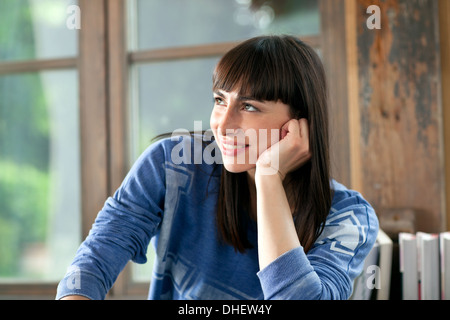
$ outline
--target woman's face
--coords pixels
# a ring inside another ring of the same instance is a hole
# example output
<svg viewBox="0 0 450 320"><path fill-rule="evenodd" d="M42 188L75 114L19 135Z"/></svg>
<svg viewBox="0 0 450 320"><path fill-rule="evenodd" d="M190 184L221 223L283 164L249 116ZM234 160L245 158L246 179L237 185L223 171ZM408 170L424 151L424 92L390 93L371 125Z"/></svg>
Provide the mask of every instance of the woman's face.
<svg viewBox="0 0 450 320"><path fill-rule="evenodd" d="M210 125L221 152L224 165L227 170L235 173L247 171L254 168L259 155L272 145L280 140L282 136L281 129L283 125L291 119L289 106L281 102L265 101L259 101L251 97L240 96L236 91L229 92L222 90L218 90L214 92L214 106L210 120Z"/></svg>

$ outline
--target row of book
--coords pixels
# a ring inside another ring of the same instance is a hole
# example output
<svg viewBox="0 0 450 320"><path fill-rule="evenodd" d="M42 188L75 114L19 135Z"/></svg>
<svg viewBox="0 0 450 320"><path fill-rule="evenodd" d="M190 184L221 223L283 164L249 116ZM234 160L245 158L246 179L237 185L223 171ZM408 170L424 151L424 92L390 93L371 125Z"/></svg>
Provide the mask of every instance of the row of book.
<svg viewBox="0 0 450 320"><path fill-rule="evenodd" d="M399 233L400 270L402 283L402 298L405 300L450 300L450 232L446 232L435 234L420 232L414 233Z"/></svg>

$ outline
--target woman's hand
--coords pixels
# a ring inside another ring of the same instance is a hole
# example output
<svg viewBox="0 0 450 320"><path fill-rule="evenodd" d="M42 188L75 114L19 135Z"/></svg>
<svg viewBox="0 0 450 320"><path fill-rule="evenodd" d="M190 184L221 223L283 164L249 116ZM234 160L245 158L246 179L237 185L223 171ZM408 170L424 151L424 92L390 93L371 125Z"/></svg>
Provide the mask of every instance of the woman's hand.
<svg viewBox="0 0 450 320"><path fill-rule="evenodd" d="M257 161L255 175L257 206L258 250L259 265L261 270L273 261L288 251L301 246L293 220L291 208L282 181L288 173L297 169L307 162L311 157L311 153L309 147L309 134L308 123L306 119L292 119L282 126L280 135L282 140L275 143L261 154Z"/></svg>
<svg viewBox="0 0 450 320"><path fill-rule="evenodd" d="M283 125L281 129L281 140L274 144L260 155L256 164L256 175L268 175L279 174L283 181L287 174L299 168L311 158L311 153L309 147L309 128L307 120L303 118L301 119L292 119Z"/></svg>

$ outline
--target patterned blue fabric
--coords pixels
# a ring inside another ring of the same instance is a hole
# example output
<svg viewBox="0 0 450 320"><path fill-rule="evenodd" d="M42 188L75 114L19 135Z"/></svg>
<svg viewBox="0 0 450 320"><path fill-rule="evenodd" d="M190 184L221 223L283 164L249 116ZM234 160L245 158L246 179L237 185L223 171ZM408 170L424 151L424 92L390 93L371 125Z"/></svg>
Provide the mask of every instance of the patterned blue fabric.
<svg viewBox="0 0 450 320"><path fill-rule="evenodd" d="M191 138L185 137L180 140L164 139L150 146L136 162L114 196L107 199L88 236L78 250L69 271L59 284L56 299L72 294L83 295L92 299L103 299L121 271L129 260L141 263L146 262L146 251L150 241L156 248L156 258L148 298L153 299L347 299L351 295L353 280L361 272L365 258L374 244L378 231L378 222L374 211L359 193L347 189L335 181L331 183L335 191L331 209L324 230L311 250L306 255L301 246L282 255L262 270L259 270L256 222L250 222L248 229L248 238L253 247L243 254L237 252L233 247L222 242L218 233L215 219L221 170L221 165L187 160L204 148L194 150ZM182 156L185 161L174 161L174 153ZM190 154L184 149L191 146Z"/></svg>

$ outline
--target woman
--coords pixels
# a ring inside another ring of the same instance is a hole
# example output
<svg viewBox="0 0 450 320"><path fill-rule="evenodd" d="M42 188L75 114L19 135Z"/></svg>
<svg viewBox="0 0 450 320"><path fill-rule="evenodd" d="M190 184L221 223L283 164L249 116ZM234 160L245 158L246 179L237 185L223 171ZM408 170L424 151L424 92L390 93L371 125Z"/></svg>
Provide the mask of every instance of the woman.
<svg viewBox="0 0 450 320"><path fill-rule="evenodd" d="M325 75L319 58L313 50L298 39L288 36L267 36L247 40L230 51L219 62L213 76L214 105L210 123L214 139L203 136L202 161L198 161L199 151L196 135L180 139L163 139L153 144L141 155L114 196L107 200L86 240L82 244L65 278L59 284L57 298L78 298L103 299L119 273L129 260L144 264L148 242L152 239L156 249L156 259L148 299L348 299L352 291L353 280L362 270L364 260L375 242L378 230L378 222L373 209L360 195L331 180L329 165L327 104ZM204 157L206 149L215 161Z"/></svg>

